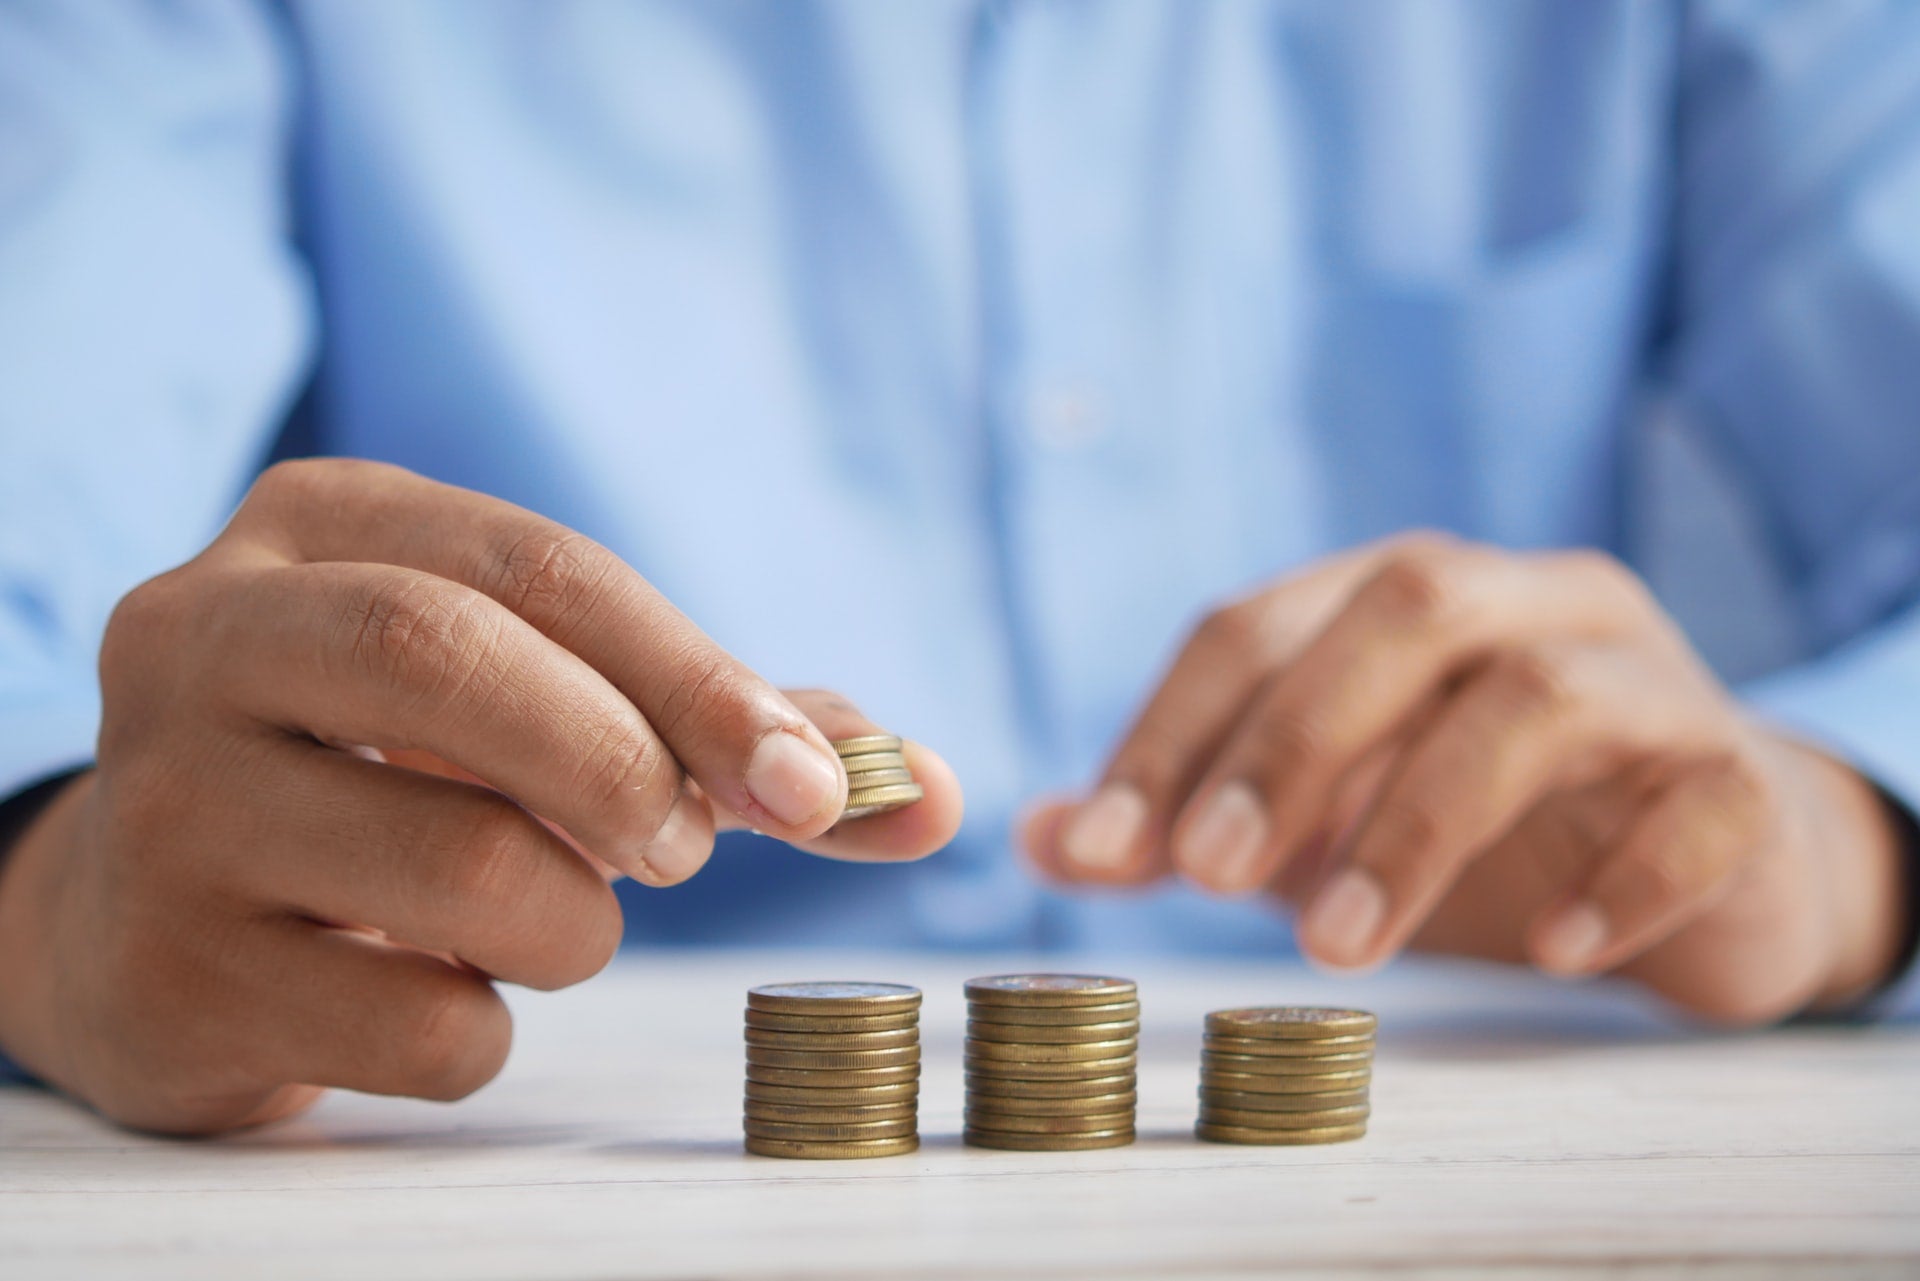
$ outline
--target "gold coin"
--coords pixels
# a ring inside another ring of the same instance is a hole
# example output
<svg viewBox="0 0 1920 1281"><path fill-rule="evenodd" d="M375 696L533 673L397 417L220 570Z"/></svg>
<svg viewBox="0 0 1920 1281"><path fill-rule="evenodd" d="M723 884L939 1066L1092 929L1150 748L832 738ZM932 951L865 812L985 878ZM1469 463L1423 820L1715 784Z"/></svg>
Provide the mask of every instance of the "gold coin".
<svg viewBox="0 0 1920 1281"><path fill-rule="evenodd" d="M871 1106L827 1107L814 1105L765 1102L749 1096L744 1103L744 1116L753 1120L813 1124L852 1124L875 1121L893 1121L915 1118L918 1102L912 1099L903 1103Z"/></svg>
<svg viewBox="0 0 1920 1281"><path fill-rule="evenodd" d="M1131 1111L1137 1106L1137 1091L1129 1090L1125 1092L1064 1099L1008 1097L969 1091L966 1097L966 1105L970 1112L1025 1116L1082 1117L1112 1112Z"/></svg>
<svg viewBox="0 0 1920 1281"><path fill-rule="evenodd" d="M1202 1066L1201 1083L1205 1087L1256 1093L1335 1093L1366 1089L1370 1083L1370 1073L1365 1072L1334 1075L1260 1075L1222 1071Z"/></svg>
<svg viewBox="0 0 1920 1281"><path fill-rule="evenodd" d="M883 1031L831 1032L800 1032L771 1030L749 1027L745 1028L745 1044L777 1049L864 1050L890 1049L919 1044L919 1028L913 1027Z"/></svg>
<svg viewBox="0 0 1920 1281"><path fill-rule="evenodd" d="M919 988L897 984L843 981L769 984L749 989L747 1007L772 1013L820 1015L866 1015L893 1014L918 1009L923 1001Z"/></svg>
<svg viewBox="0 0 1920 1281"><path fill-rule="evenodd" d="M849 795L857 790L863 793L882 787L892 787L916 782L909 769L903 766L889 769L877 769L849 776Z"/></svg>
<svg viewBox="0 0 1920 1281"><path fill-rule="evenodd" d="M965 983L965 996L976 1006L1052 1007L1057 1008L1107 1004L1137 1000L1137 986L1132 980L1101 976L1070 974L1035 974L988 975Z"/></svg>
<svg viewBox="0 0 1920 1281"><path fill-rule="evenodd" d="M745 1148L751 1154L792 1159L855 1159L901 1155L916 1151L919 1145L918 1135L910 1135L897 1138L846 1142L800 1141L769 1139L748 1135L745 1140Z"/></svg>
<svg viewBox="0 0 1920 1281"><path fill-rule="evenodd" d="M746 1046L746 1061L750 1064L777 1068L850 1070L895 1067L917 1065L921 1057L921 1047L917 1043L893 1048L868 1050L806 1050L776 1049L753 1045Z"/></svg>
<svg viewBox="0 0 1920 1281"><path fill-rule="evenodd" d="M886 786L850 789L840 821L865 817L901 808L923 799L924 791L920 784L908 782Z"/></svg>
<svg viewBox="0 0 1920 1281"><path fill-rule="evenodd" d="M1131 1108L1111 1113L1069 1117L1035 1116L985 1111L970 1105L965 1114L966 1127L1002 1133L1046 1134L1050 1135L1106 1132L1133 1128L1135 1111Z"/></svg>
<svg viewBox="0 0 1920 1281"><path fill-rule="evenodd" d="M1140 1007L1136 1000L1089 1006L1056 1008L1040 1006L983 1005L970 1003L969 1017L1002 1025L1053 1027L1078 1026L1108 1022L1138 1022Z"/></svg>
<svg viewBox="0 0 1920 1281"><path fill-rule="evenodd" d="M888 751L863 754L842 758L843 769L850 778L874 772L909 768L904 755L898 751Z"/></svg>
<svg viewBox="0 0 1920 1281"><path fill-rule="evenodd" d="M967 1035L977 1040L1011 1044L1039 1045L1054 1044L1072 1044L1137 1038L1140 1026L1137 1020L1133 1021L1051 1027L1024 1025L1007 1025L970 1018L966 1026Z"/></svg>
<svg viewBox="0 0 1920 1281"><path fill-rule="evenodd" d="M812 1015L778 1014L750 1008L745 1013L745 1026L764 1030L821 1033L886 1031L917 1027L919 1022L918 1009L889 1014L869 1015Z"/></svg>
<svg viewBox="0 0 1920 1281"><path fill-rule="evenodd" d="M838 756L844 757L876 752L897 752L903 749L903 742L899 737L886 734L872 734L836 740L830 744Z"/></svg>
<svg viewBox="0 0 1920 1281"><path fill-rule="evenodd" d="M1253 1145L1307 1145L1334 1143L1362 1138L1366 1132L1366 1123L1303 1129L1259 1129L1237 1126L1214 1125L1202 1122L1195 1125L1196 1136L1204 1140L1223 1143Z"/></svg>
<svg viewBox="0 0 1920 1281"><path fill-rule="evenodd" d="M1307 1057L1291 1056L1243 1055L1223 1052L1211 1045L1203 1047L1203 1064L1216 1069L1260 1075L1325 1075L1372 1071L1372 1055L1362 1054Z"/></svg>
<svg viewBox="0 0 1920 1281"><path fill-rule="evenodd" d="M742 1122L746 1135L758 1138L823 1142L843 1142L904 1137L916 1133L916 1122L911 1116L892 1120L845 1124L810 1124L767 1121L748 1118Z"/></svg>
<svg viewBox="0 0 1920 1281"><path fill-rule="evenodd" d="M1110 1148L1128 1145L1134 1141L1135 1131L1132 1126L1109 1131L1066 1135L1049 1135L1005 1132L977 1129L970 1126L963 1129L963 1140L968 1145L995 1149L1033 1151L1078 1151Z"/></svg>
<svg viewBox="0 0 1920 1281"><path fill-rule="evenodd" d="M1376 1040L1371 1036L1312 1038L1270 1038L1237 1036L1208 1032L1203 1035L1203 1045L1229 1052L1265 1057L1313 1057L1348 1054L1373 1054Z"/></svg>
<svg viewBox="0 0 1920 1281"><path fill-rule="evenodd" d="M1211 1106L1246 1111L1271 1112L1295 1112L1332 1110L1369 1103L1370 1092L1365 1089L1338 1092L1299 1094L1260 1093L1215 1088L1203 1085L1199 1092L1203 1109Z"/></svg>
<svg viewBox="0 0 1920 1281"><path fill-rule="evenodd" d="M965 1071L971 1075L1017 1081L1083 1081L1133 1072L1137 1066L1138 1053L1107 1059L1058 1063L1012 1062L976 1058L968 1051L963 1060Z"/></svg>
<svg viewBox="0 0 1920 1281"><path fill-rule="evenodd" d="M893 1084L832 1088L767 1084L750 1078L745 1084L745 1095L749 1101L825 1108L881 1106L916 1106L918 1097L918 1080L914 1079ZM816 1079L819 1074L808 1073L808 1080Z"/></svg>
<svg viewBox="0 0 1920 1281"><path fill-rule="evenodd" d="M1306 1112L1290 1112L1252 1111L1212 1106L1204 1101L1199 1111L1199 1120L1203 1123L1263 1129L1303 1129L1354 1124L1366 1121L1371 1109L1365 1104Z"/></svg>
<svg viewBox="0 0 1920 1281"><path fill-rule="evenodd" d="M999 1078L976 1074L970 1071L964 1079L968 1094L1011 1100L1071 1100L1130 1093L1135 1090L1136 1076L1130 1072L1107 1076L1058 1080L1028 1080Z"/></svg>
<svg viewBox="0 0 1920 1281"><path fill-rule="evenodd" d="M1373 1035L1377 1026L1376 1016L1366 1011L1333 1008L1273 1006L1231 1009L1209 1012L1205 1018L1206 1031L1238 1036L1282 1038Z"/></svg>
<svg viewBox="0 0 1920 1281"><path fill-rule="evenodd" d="M1035 1064L1074 1063L1113 1058L1135 1054L1137 1050L1137 1037L1124 1037L1097 1041L1059 1045L1027 1044L1008 1044L969 1038L965 1048L966 1057L973 1060L1008 1063Z"/></svg>
<svg viewBox="0 0 1920 1281"><path fill-rule="evenodd" d="M748 1062L745 1075L748 1081L769 1085L827 1089L841 1089L901 1085L917 1085L921 1071L917 1063L888 1068L818 1070L772 1067Z"/></svg>

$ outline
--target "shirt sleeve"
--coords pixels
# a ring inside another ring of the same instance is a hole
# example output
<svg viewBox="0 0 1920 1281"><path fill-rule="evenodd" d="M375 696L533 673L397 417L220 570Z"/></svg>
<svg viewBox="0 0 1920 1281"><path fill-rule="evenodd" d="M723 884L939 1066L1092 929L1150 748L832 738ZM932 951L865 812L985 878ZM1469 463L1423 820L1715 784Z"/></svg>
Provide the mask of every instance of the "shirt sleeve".
<svg viewBox="0 0 1920 1281"><path fill-rule="evenodd" d="M99 714L94 667L100 634L115 601L133 584L189 557L213 535L267 447L305 365L311 330L307 284L286 238L284 159L289 70L276 27L241 0L190 0L167 4L23 0L0 7L0 563L0 798L91 758Z"/></svg>
<svg viewBox="0 0 1920 1281"><path fill-rule="evenodd" d="M1764 507L1765 533L1784 572L1813 660L1754 683L1743 694L1760 713L1852 763L1910 810L1920 808L1920 410L1920 6L1896 2L1756 4L1741 0L1711 0L1690 9L1682 41L1675 201L1677 257L1673 364L1678 393ZM1896 990L1895 1003L1920 1007L1920 985L1910 978Z"/></svg>

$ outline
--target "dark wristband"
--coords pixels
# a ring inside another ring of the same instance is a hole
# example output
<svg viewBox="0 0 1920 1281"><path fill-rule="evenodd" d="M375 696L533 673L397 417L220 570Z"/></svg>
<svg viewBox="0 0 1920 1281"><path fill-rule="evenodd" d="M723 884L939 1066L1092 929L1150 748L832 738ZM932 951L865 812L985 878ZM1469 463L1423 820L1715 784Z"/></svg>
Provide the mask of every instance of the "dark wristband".
<svg viewBox="0 0 1920 1281"><path fill-rule="evenodd" d="M1903 802L1876 784L1875 789L1895 828L1899 849L1898 863L1901 881L1899 896L1903 906L1903 934L1894 965L1866 1002L1870 1005L1907 975L1920 957L1920 818Z"/></svg>
<svg viewBox="0 0 1920 1281"><path fill-rule="evenodd" d="M26 829L67 784L91 767L82 766L47 777L0 802L0 864L4 864L14 845Z"/></svg>

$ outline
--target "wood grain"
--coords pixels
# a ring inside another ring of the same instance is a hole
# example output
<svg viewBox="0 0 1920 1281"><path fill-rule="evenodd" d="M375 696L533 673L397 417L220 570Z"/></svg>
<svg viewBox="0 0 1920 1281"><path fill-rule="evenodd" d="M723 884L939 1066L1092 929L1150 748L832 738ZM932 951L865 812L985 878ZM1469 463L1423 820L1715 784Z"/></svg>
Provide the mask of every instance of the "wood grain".
<svg viewBox="0 0 1920 1281"><path fill-rule="evenodd" d="M1545 1270L1656 1275L1920 1276L1920 1035L1912 1028L1798 1028L1753 1035L1700 1034L1665 1022L1628 995L1460 965L1410 965L1364 981L1330 981L1286 963L1211 964L1105 956L1059 958L640 952L573 993L511 993L519 1028L514 1058L498 1083L458 1106L335 1095L306 1119L222 1142L177 1142L127 1135L40 1091L0 1089L0 1277L302 1278L1152 1277L1262 1275L1284 1268L1346 1276L1520 1276ZM809 977L903 980L926 988L920 1153L882 1161L805 1163L746 1157L740 1150L741 1014L747 985ZM994 1152L960 1146L963 978L1033 967L1127 973L1141 982L1140 1141L1127 1149L1069 1154ZM1358 1005L1381 1014L1370 1133L1362 1142L1322 1148L1233 1148L1192 1139L1202 1012L1213 1007L1280 1002Z"/></svg>

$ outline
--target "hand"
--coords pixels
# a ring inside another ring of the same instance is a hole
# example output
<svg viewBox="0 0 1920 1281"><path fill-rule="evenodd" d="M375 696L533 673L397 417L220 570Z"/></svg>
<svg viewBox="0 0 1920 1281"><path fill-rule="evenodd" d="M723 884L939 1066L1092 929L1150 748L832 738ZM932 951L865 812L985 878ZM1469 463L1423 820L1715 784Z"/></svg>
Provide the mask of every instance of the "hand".
<svg viewBox="0 0 1920 1281"><path fill-rule="evenodd" d="M1028 853L1047 876L1073 884L1142 885L1174 872L1216 894L1266 893L1304 907L1298 935L1308 956L1338 967L1374 967L1408 945L1534 964L1565 976L1618 969L1700 1015L1733 1022L1769 1021L1814 1003L1844 1001L1870 987L1892 964L1901 930L1895 840L1876 794L1844 765L1758 727L1715 680L1633 574L1592 552L1519 554L1418 535L1337 557L1211 614L1191 637L1085 803L1047 802L1023 826Z"/></svg>
<svg viewBox="0 0 1920 1281"><path fill-rule="evenodd" d="M583 537L508 504L379 465L339 460L282 464L263 475L226 531L196 560L133 591L115 611L102 652L103 723L96 770L67 787L18 841L0 880L0 1045L30 1070L124 1123L162 1131L207 1132L289 1115L327 1086L453 1100L492 1078L509 1050L509 1016L490 979L549 989L586 980L614 954L623 922L600 866L664 887L693 874L709 855L716 826L750 825L824 855L852 859L915 859L946 843L958 825L961 799L952 773L926 749L907 748L926 800L834 831L847 782L827 739L877 731L852 706L826 693L781 694L722 651L618 558Z"/></svg>

